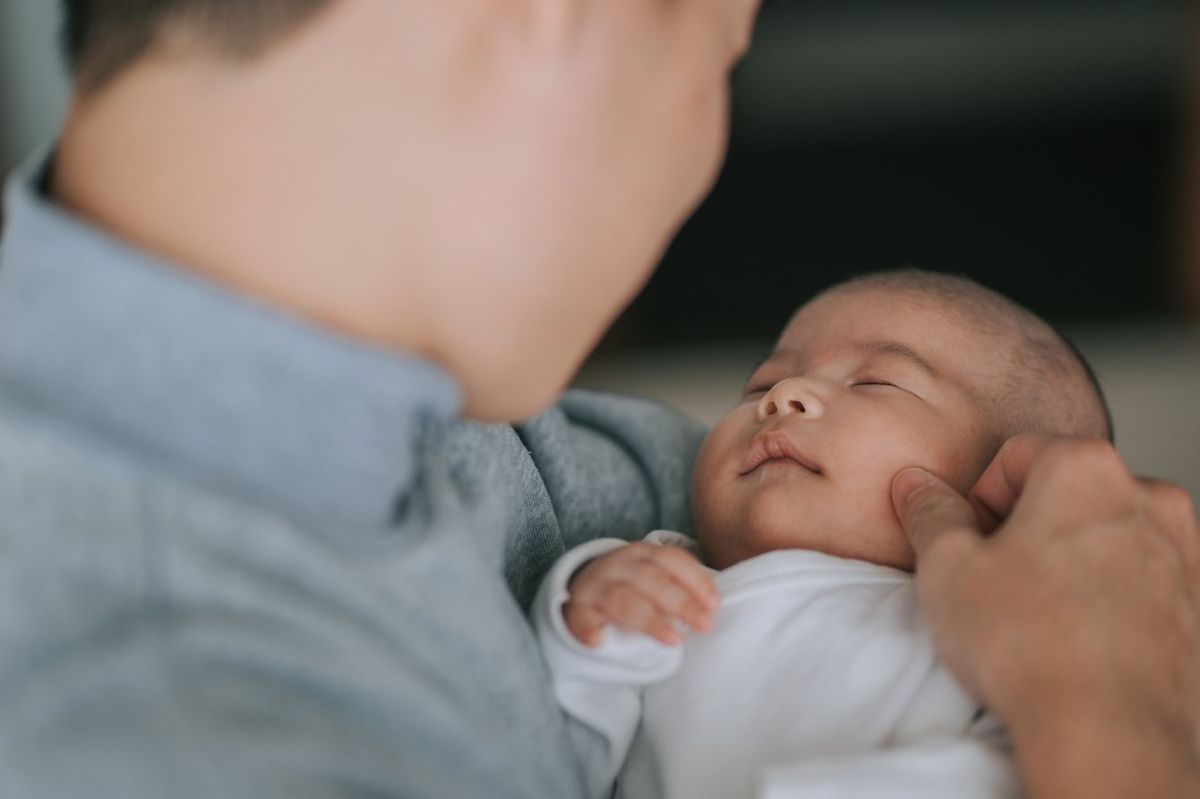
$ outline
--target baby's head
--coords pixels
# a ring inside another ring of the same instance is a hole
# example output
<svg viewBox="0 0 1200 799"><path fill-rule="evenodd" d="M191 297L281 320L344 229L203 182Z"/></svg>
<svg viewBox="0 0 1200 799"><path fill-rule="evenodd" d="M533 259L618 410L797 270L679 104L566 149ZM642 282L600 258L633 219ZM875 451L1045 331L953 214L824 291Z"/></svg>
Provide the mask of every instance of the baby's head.
<svg viewBox="0 0 1200 799"><path fill-rule="evenodd" d="M1025 432L1112 438L1110 418L1097 382L1073 346L1038 317L1002 296L967 279L912 270L867 275L829 289L799 309L783 331L771 355L751 375L740 403L719 420L702 445L693 476L694 525L706 562L719 569L773 549L804 548L911 570L914 557L891 504L891 479L905 467L920 465L965 494L1007 438Z"/></svg>

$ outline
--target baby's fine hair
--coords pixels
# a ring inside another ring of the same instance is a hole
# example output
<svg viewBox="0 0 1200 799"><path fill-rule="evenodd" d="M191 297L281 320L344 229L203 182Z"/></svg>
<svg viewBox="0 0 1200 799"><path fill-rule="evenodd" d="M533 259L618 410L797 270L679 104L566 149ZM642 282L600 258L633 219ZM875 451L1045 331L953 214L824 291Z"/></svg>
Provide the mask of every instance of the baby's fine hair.
<svg viewBox="0 0 1200 799"><path fill-rule="evenodd" d="M964 276L908 268L861 275L826 290L825 295L865 289L880 289L933 299L957 313L979 332L998 341L996 350L1003 388L990 399L1003 439L1023 432L1089 436L1115 440L1111 410L1095 372L1076 345L1058 329L1011 299Z"/></svg>

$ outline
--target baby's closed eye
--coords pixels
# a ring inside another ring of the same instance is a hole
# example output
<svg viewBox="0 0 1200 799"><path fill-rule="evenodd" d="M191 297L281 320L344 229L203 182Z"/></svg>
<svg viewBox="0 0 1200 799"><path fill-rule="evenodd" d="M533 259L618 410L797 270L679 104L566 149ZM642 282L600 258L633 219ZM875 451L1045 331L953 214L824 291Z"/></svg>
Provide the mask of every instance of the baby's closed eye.
<svg viewBox="0 0 1200 799"><path fill-rule="evenodd" d="M850 388L863 390L871 392L885 393L902 392L921 399L921 394L909 387L908 381L871 376L853 379L849 384Z"/></svg>

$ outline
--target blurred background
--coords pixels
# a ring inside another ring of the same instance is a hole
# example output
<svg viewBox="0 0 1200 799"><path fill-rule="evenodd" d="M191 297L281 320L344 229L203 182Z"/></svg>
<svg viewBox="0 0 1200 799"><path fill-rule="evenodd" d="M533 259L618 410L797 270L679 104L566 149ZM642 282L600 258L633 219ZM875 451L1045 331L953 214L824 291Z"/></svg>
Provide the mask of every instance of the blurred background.
<svg viewBox="0 0 1200 799"><path fill-rule="evenodd" d="M659 398L708 423L733 402L744 379L793 309L823 287L856 273L909 265L969 275L1013 297L1065 329L1092 360L1113 404L1119 446L1135 469L1179 481L1200 498L1200 141L1193 116L1200 116L1192 7L1179 0L772 0L762 14L754 49L735 74L733 139L727 166L714 192L680 235L645 291L618 322L578 379L581 385ZM0 0L0 167L5 171L56 129L68 93L55 46L57 3L52 0Z"/></svg>

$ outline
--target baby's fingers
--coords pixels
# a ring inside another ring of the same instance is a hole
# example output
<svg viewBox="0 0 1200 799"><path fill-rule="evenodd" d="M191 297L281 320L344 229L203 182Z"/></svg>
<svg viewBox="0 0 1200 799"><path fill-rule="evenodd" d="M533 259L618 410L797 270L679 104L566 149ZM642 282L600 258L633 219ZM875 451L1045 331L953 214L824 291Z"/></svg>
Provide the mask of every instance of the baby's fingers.
<svg viewBox="0 0 1200 799"><path fill-rule="evenodd" d="M698 595L688 587L678 582L672 574L666 570L658 559L647 558L631 564L623 575L623 581L643 597L653 603L661 614L673 619L679 619L696 630L706 632L711 629L715 603L704 594Z"/></svg>
<svg viewBox="0 0 1200 799"><path fill-rule="evenodd" d="M627 584L619 584L613 586L598 599L596 607L608 620L627 631L645 634L667 645L675 645L681 643L682 639L670 616L662 611L655 602Z"/></svg>
<svg viewBox="0 0 1200 799"><path fill-rule="evenodd" d="M700 562L697 558L680 548L671 546L654 546L647 556L656 566L664 571L677 583L685 588L697 602L711 611L715 611L719 604L720 598L711 574Z"/></svg>
<svg viewBox="0 0 1200 799"><path fill-rule="evenodd" d="M608 617L598 609L584 603L572 600L567 602L563 608L563 620L568 630L578 641L586 646L594 648L601 643L603 629L609 622Z"/></svg>

